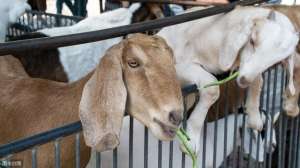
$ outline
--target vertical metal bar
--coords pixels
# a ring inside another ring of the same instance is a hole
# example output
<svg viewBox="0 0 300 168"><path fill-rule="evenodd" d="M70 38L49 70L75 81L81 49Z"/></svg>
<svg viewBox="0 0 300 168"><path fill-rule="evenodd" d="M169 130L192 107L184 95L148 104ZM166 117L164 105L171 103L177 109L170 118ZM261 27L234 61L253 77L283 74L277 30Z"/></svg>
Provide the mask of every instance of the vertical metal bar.
<svg viewBox="0 0 300 168"><path fill-rule="evenodd" d="M101 0L99 0L100 12L101 13L105 12L103 10L103 1Z"/></svg>
<svg viewBox="0 0 300 168"><path fill-rule="evenodd" d="M269 108L270 96L270 92L271 76L271 70L268 70L267 73L268 74L267 79L267 96L266 100L267 98L266 103L266 113L269 114ZM264 158L263 167L266 168L267 164L266 165L267 161L266 163L267 157L267 140L265 140L264 145ZM265 129L268 130L268 124L267 124Z"/></svg>
<svg viewBox="0 0 300 168"><path fill-rule="evenodd" d="M169 168L173 168L173 142L172 140L169 144Z"/></svg>
<svg viewBox="0 0 300 168"><path fill-rule="evenodd" d="M214 150L213 155L213 168L216 168L216 161L217 145L217 138L218 138L217 134L218 128L217 130L218 126L218 120L217 120L219 113L219 101L217 104L217 108L215 112L216 116L216 118L214 128L214 148L213 152Z"/></svg>
<svg viewBox="0 0 300 168"><path fill-rule="evenodd" d="M279 132L278 139L278 164L276 164L280 167L282 164L282 152L283 154L282 145L283 142L282 137L283 121L283 119L282 114L279 119L279 125L278 134ZM281 85L280 96L281 94L280 99L280 111L283 111L282 104L283 100L282 95L283 95L283 91L285 84L285 72L282 66L281 65L282 70L281 77Z"/></svg>
<svg viewBox="0 0 300 168"><path fill-rule="evenodd" d="M129 132L129 168L132 168L133 166L133 130L134 124L133 126L134 122L132 121L134 121L132 117L130 115L130 119Z"/></svg>
<svg viewBox="0 0 300 168"><path fill-rule="evenodd" d="M294 139L293 137L294 141L293 146L292 163L292 168L296 168L296 164L297 156L296 158L297 152L297 145L299 142L298 136L299 132L299 117L295 118L295 123L296 121L295 128L293 133Z"/></svg>
<svg viewBox="0 0 300 168"><path fill-rule="evenodd" d="M277 78L278 70L278 66L275 67L274 75L273 86L272 104L271 119L270 117L271 121L269 122L273 123L274 119L273 120L275 113L275 105L277 89ZM268 141L269 141L270 146L272 144L273 128L273 124L271 124L271 127L266 129L269 131L270 131L270 135L269 139L265 139ZM272 164L272 154L271 147L267 148L269 149L268 153L270 154L268 160L269 158L268 163L269 161L268 167L271 168ZM267 128L268 126L270 124L267 124Z"/></svg>
<svg viewBox="0 0 300 168"><path fill-rule="evenodd" d="M55 143L55 168L60 168L61 163L60 162L60 139L56 139L54 143Z"/></svg>
<svg viewBox="0 0 300 168"><path fill-rule="evenodd" d="M203 168L207 167L205 166L206 162L206 147L207 133L207 121L204 122L203 133L203 148L202 163L202 168Z"/></svg>
<svg viewBox="0 0 300 168"><path fill-rule="evenodd" d="M225 120L224 135L224 151L223 156L224 164L223 164L224 166L222 167L227 168L227 141L228 125L228 99L226 99L225 102ZM227 97L228 93L228 86L229 85L225 84L225 97Z"/></svg>
<svg viewBox="0 0 300 168"><path fill-rule="evenodd" d="M300 142L299 144L300 138L300 134L299 129L298 129L297 144L296 148L297 152L296 153L296 167L294 168L298 168L300 166L299 161L300 163ZM300 121L298 124L298 128L300 128ZM298 117L299 119L299 116Z"/></svg>
<svg viewBox="0 0 300 168"><path fill-rule="evenodd" d="M259 143L260 145L260 138L258 138L257 143L256 153L256 157L255 168L258 167L259 161L259 157L260 147ZM258 135L260 136L260 132Z"/></svg>
<svg viewBox="0 0 300 168"><path fill-rule="evenodd" d="M238 117L237 110L239 109L235 109L234 116L234 131L233 146L233 168L237 167L237 143L236 145L237 141L236 143L237 139L237 115ZM236 98L239 99L239 96Z"/></svg>
<svg viewBox="0 0 300 168"><path fill-rule="evenodd" d="M37 147L35 147L31 150L32 156L32 168L37 168Z"/></svg>
<svg viewBox="0 0 300 168"><path fill-rule="evenodd" d="M80 133L77 133L75 136L76 140L75 138L76 142L75 143L75 149L76 147L75 151L76 157L75 155L76 168L80 168Z"/></svg>
<svg viewBox="0 0 300 168"><path fill-rule="evenodd" d="M185 155L182 151L182 155L181 159L182 157L181 168L185 168Z"/></svg>
<svg viewBox="0 0 300 168"><path fill-rule="evenodd" d="M158 168L162 168L162 141L159 140L158 143Z"/></svg>
<svg viewBox="0 0 300 168"><path fill-rule="evenodd" d="M293 144L293 131L295 126L295 122L292 118L291 120L291 127L289 137L289 143L288 158L288 168L291 168L291 164L292 160L291 161L292 156Z"/></svg>
<svg viewBox="0 0 300 168"><path fill-rule="evenodd" d="M118 166L118 150L116 147L113 151L113 168L117 168Z"/></svg>
<svg viewBox="0 0 300 168"><path fill-rule="evenodd" d="M285 161L286 155L285 157L286 147L286 141L287 135L286 137L287 133L287 119L286 115L283 115L283 132L282 130L283 134L283 146L282 150L283 152L282 159L282 163L281 167L285 167Z"/></svg>
<svg viewBox="0 0 300 168"><path fill-rule="evenodd" d="M251 158L250 160L252 153L252 147L253 143L252 140L251 140L250 140L249 148L250 150L248 155L248 159L247 166L249 168L251 167L250 162L251 164ZM251 139L255 137L252 136L254 135L252 134L250 134ZM245 132L248 131L254 131L252 129L250 130L244 130Z"/></svg>
<svg viewBox="0 0 300 168"><path fill-rule="evenodd" d="M148 168L148 140L149 136L148 135L148 131L147 127L145 127L144 134L144 168Z"/></svg>
<svg viewBox="0 0 300 168"><path fill-rule="evenodd" d="M183 125L183 129L186 130L187 122L187 101L185 96L183 100L184 106L184 110ZM182 154L181 161L182 159L181 164L182 164L181 167L184 168L185 168L185 155L183 152Z"/></svg>
<svg viewBox="0 0 300 168"><path fill-rule="evenodd" d="M264 106L264 100L265 90L266 84L265 80L263 80L263 84L261 93L260 98L260 111ZM260 138L258 138L256 152L256 157L255 168L259 167L259 154L261 149L260 149L260 145L258 145L262 142L260 142ZM261 136L260 132L259 135L260 136Z"/></svg>
<svg viewBox="0 0 300 168"><path fill-rule="evenodd" d="M245 134L246 124L245 119L246 121L246 115L243 115L242 127L241 140L241 147L239 153L239 159L240 161L238 166L241 165L243 165L243 157L244 159L243 155L243 151L245 144L245 138L244 140Z"/></svg>
<svg viewBox="0 0 300 168"><path fill-rule="evenodd" d="M100 152L96 152L96 168L101 168L101 153Z"/></svg>

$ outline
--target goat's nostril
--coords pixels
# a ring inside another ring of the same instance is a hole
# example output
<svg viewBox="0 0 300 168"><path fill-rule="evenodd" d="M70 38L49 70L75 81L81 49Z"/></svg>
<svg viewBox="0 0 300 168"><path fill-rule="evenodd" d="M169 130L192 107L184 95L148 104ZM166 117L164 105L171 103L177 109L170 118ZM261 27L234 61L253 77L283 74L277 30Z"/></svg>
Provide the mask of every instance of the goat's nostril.
<svg viewBox="0 0 300 168"><path fill-rule="evenodd" d="M182 116L181 115L176 113L176 112L173 111L169 113L169 120L172 124L177 125L179 125L182 119Z"/></svg>

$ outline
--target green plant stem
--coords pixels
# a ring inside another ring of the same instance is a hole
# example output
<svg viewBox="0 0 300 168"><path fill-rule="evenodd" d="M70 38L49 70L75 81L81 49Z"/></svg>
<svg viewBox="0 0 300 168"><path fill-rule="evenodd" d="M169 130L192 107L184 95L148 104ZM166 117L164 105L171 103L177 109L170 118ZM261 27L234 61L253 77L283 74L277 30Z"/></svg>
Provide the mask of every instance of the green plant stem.
<svg viewBox="0 0 300 168"><path fill-rule="evenodd" d="M187 150L187 155L188 153L189 157L191 157L193 165L193 168L197 168L197 159L196 155L193 151L188 141L189 141L189 138L186 132L181 128L177 130L176 134L179 139L183 145L185 149L186 152Z"/></svg>
<svg viewBox="0 0 300 168"><path fill-rule="evenodd" d="M223 84L236 78L239 74L239 72L236 72L232 74L226 78L222 80L211 83L204 86L203 88L208 88L209 87Z"/></svg>

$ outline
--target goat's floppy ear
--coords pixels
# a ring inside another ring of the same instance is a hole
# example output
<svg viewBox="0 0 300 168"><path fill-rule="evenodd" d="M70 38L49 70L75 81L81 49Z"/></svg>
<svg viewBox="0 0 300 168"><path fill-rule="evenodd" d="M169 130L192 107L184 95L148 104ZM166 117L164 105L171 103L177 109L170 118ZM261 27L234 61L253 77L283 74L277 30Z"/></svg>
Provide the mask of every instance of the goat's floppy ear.
<svg viewBox="0 0 300 168"><path fill-rule="evenodd" d="M100 152L101 151L110 150L116 147L119 143L119 139L123 116L124 116L127 96L127 91L123 81L122 65L121 61L123 52L123 41L121 43L109 49L106 54L102 59L99 65L92 76L85 85L83 91L79 107L80 113L80 117L82 124L84 137L87 145Z"/></svg>
<svg viewBox="0 0 300 168"><path fill-rule="evenodd" d="M249 37L251 34L251 30L254 23L253 22L255 21L249 21L247 20L240 24L232 26L228 31L225 36L223 40L223 46L220 50L219 57L219 64L220 68L224 71L228 71L233 65L239 54L240 49L242 48L249 39Z"/></svg>

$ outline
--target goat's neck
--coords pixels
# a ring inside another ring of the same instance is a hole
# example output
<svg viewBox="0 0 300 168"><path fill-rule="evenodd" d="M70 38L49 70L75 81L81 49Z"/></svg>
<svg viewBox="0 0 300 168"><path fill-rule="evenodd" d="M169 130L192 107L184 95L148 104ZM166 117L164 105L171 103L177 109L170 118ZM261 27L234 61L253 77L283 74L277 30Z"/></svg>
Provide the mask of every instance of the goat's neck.
<svg viewBox="0 0 300 168"><path fill-rule="evenodd" d="M222 22L220 16L218 15L219 16L211 17L207 20L196 22L195 24L191 29L189 35L188 42L186 42L190 45L188 51L192 51L190 56L188 56L192 58L193 62L195 62L202 65L205 69L212 73L217 74L223 73L222 72L218 65L218 58L220 51L220 50L223 46L222 43L224 36L224 24L219 24Z"/></svg>

